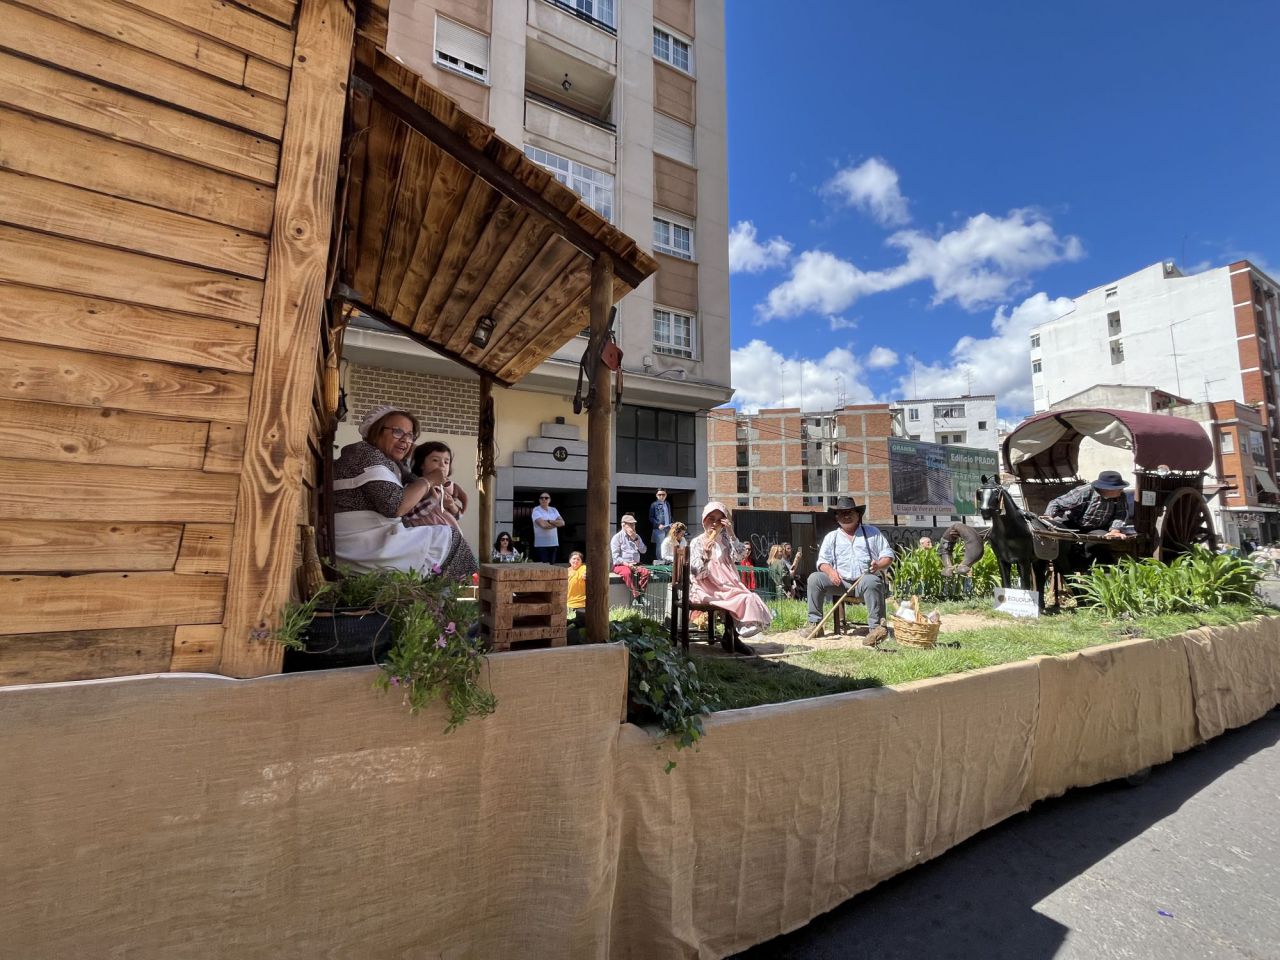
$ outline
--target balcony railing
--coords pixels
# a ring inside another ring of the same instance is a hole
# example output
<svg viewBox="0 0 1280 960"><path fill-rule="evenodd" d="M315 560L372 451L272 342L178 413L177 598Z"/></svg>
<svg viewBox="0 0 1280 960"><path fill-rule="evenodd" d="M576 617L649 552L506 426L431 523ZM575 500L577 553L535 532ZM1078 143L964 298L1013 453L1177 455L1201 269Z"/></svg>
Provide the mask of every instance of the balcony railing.
<svg viewBox="0 0 1280 960"><path fill-rule="evenodd" d="M596 18L561 0L542 0L545 2L564 11L569 14L600 29L605 31L611 35L616 36L616 28L609 24Z"/></svg>
<svg viewBox="0 0 1280 960"><path fill-rule="evenodd" d="M540 94L531 90L526 90L526 98L554 110L604 130L616 135L616 125L607 121L602 120L587 113L568 106L552 98Z"/></svg>

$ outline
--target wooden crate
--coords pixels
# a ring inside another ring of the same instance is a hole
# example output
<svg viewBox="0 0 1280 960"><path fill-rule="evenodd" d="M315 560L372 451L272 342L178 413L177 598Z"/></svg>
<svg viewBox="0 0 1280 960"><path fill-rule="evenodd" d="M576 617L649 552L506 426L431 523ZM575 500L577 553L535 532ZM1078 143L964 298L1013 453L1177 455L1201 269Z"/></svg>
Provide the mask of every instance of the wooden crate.
<svg viewBox="0 0 1280 960"><path fill-rule="evenodd" d="M523 648L564 646L566 642L567 569L545 564L482 564L480 570L479 596L481 631L487 645L495 652Z"/></svg>

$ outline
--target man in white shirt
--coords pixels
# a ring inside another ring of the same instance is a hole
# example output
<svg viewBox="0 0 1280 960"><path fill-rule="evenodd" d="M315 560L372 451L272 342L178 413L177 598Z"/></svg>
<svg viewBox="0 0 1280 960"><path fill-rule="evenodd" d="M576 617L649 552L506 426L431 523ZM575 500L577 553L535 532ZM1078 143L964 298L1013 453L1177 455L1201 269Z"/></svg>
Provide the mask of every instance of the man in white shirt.
<svg viewBox="0 0 1280 960"><path fill-rule="evenodd" d="M534 528L533 557L535 561L545 563L555 563L558 546L558 531L565 523L558 510L551 506L551 496L547 491L539 495L539 505L533 509L531 516Z"/></svg>
<svg viewBox="0 0 1280 960"><path fill-rule="evenodd" d="M808 618L811 626L822 622L824 600L839 598L852 584L854 592L866 605L870 630L864 643L869 646L876 646L888 636L884 626L886 585L880 573L892 564L895 552L878 528L861 522L867 507L848 497L840 497L832 510L839 526L823 539L817 558L817 568L807 580Z"/></svg>

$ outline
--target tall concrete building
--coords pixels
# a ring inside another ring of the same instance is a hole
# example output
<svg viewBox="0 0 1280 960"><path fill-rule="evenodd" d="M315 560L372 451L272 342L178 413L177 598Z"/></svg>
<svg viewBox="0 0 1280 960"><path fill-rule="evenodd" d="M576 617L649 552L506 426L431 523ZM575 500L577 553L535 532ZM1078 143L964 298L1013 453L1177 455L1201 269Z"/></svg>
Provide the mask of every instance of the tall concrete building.
<svg viewBox="0 0 1280 960"><path fill-rule="evenodd" d="M1280 415L1276 409L1280 388L1280 366L1277 362L1277 295L1280 285L1248 261L1241 261L1192 275L1183 275L1172 262L1157 263L1131 275L1093 289L1075 300L1072 312L1036 327L1031 333L1030 354L1035 410L1039 412L1096 384L1144 385L1197 402L1228 400L1255 407L1264 426L1272 462L1280 448Z"/></svg>
<svg viewBox="0 0 1280 960"><path fill-rule="evenodd" d="M843 494L868 504L867 519L873 522L892 522L886 443L891 432L891 415L887 404L844 406L826 413L802 412L799 408L765 409L755 414L743 414L732 408L713 409L709 416L709 494L733 507L798 512L827 510Z"/></svg>
<svg viewBox="0 0 1280 960"><path fill-rule="evenodd" d="M656 256L660 270L620 304L615 329L624 355L624 403L617 411L613 488L615 513L646 510L657 486L665 486L678 516L690 516L706 498L706 411L730 398L729 299L724 2L714 0L394 0L391 11L389 51L578 193L594 209ZM586 416L573 413L572 402L586 339L581 336L511 390L495 390L497 461L495 527L531 539L529 513L541 490L549 490L567 522L561 547L580 545L585 535ZM365 324L347 331L345 380L351 414L338 439L348 443L366 409L387 399L405 403L424 417L424 435L445 440L454 448L456 478L473 488L478 382L468 370L394 333ZM474 540L477 520L468 516L463 530Z"/></svg>
<svg viewBox="0 0 1280 960"><path fill-rule="evenodd" d="M967 395L962 397L910 399L892 402L889 406L894 418L894 435L924 442L959 445L983 449L998 450L998 430L995 395Z"/></svg>

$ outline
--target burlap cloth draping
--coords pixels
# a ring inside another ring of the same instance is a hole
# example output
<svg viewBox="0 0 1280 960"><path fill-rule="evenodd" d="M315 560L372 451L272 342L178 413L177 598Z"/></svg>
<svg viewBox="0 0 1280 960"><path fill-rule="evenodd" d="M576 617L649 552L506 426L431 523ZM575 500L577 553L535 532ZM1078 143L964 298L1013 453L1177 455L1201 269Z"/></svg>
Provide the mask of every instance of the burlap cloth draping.
<svg viewBox="0 0 1280 960"><path fill-rule="evenodd" d="M717 714L698 751L655 751L652 733L620 722L626 691L625 651L614 645L499 654L489 661L500 710L445 737L439 706L415 718L371 687L375 670L340 671L238 681L190 674L0 688L0 956L36 960L73 957L184 958L638 958L720 957L795 928L885 878L940 853L1046 795L1134 772L1265 712L1280 700L1280 620L1271 619L1159 641L1133 641L913 684Z"/></svg>
<svg viewBox="0 0 1280 960"><path fill-rule="evenodd" d="M1259 619L1229 627L1200 628L1182 635L1190 670L1194 699L1195 715L1201 737L1206 740L1256 719L1280 702L1280 630L1276 619Z"/></svg>
<svg viewBox="0 0 1280 960"><path fill-rule="evenodd" d="M371 687L375 668L235 681L209 677L173 676L5 689L0 699L0 884L0 956L26 960L84 958L257 958L596 957L605 955L616 861L613 773L621 706L625 699L625 651L615 645L506 654L490 658L499 711L445 736L439 708L415 717Z"/></svg>
<svg viewBox="0 0 1280 960"><path fill-rule="evenodd" d="M624 731L619 750L619 794L626 798L611 958L719 957L795 928L851 896L912 865L928 859L1021 809L1020 796L1029 771L1037 698L1036 666L1028 662L908 685L737 711L709 719L706 738L696 753L680 752L676 770L666 775L649 739L633 727Z"/></svg>
<svg viewBox="0 0 1280 960"><path fill-rule="evenodd" d="M1133 640L1038 660L1040 704L1031 775L1023 799L1026 804L1076 788L1122 777L1164 761L1198 743L1187 662L1180 637L1162 641Z"/></svg>

